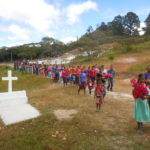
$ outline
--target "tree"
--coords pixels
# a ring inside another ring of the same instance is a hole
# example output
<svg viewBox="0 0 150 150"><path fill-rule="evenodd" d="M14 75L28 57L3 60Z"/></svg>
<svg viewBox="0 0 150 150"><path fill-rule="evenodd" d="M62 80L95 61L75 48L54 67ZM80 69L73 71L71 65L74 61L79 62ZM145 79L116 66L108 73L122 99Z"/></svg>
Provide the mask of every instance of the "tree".
<svg viewBox="0 0 150 150"><path fill-rule="evenodd" d="M116 16L112 22L111 26L112 24L112 31L114 35L124 35L125 34L124 23L124 16L119 15L117 16Z"/></svg>
<svg viewBox="0 0 150 150"><path fill-rule="evenodd" d="M50 44L50 45L54 43L55 40L51 37L43 37L41 41L43 45L44 44Z"/></svg>
<svg viewBox="0 0 150 150"><path fill-rule="evenodd" d="M150 14L149 14L145 21L146 26L145 31L145 35L150 35Z"/></svg>
<svg viewBox="0 0 150 150"><path fill-rule="evenodd" d="M106 23L104 22L102 22L99 28L99 30L103 31L107 31L108 27Z"/></svg>
<svg viewBox="0 0 150 150"><path fill-rule="evenodd" d="M124 26L126 35L132 36L136 36L139 35L138 29L140 26L140 21L138 16L133 12L129 12L125 15L124 20L124 24L123 22Z"/></svg>
<svg viewBox="0 0 150 150"><path fill-rule="evenodd" d="M89 26L86 33L89 34L93 32L93 27L91 26Z"/></svg>
<svg viewBox="0 0 150 150"><path fill-rule="evenodd" d="M53 57L59 56L60 55L63 50L64 52L64 47L65 47L64 43L58 40L54 39L50 37L44 37L43 39L42 37L41 44L42 42L42 47L45 49L44 54L44 56Z"/></svg>

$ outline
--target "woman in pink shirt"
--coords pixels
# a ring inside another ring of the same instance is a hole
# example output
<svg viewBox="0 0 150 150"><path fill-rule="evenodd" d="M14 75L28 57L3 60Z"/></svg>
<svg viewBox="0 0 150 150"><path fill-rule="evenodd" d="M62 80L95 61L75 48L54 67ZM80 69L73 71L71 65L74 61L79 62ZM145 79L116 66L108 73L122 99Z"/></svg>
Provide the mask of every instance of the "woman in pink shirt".
<svg viewBox="0 0 150 150"><path fill-rule="evenodd" d="M67 86L67 81L68 73L67 69L64 68L63 72L62 70L62 74L63 82L64 86Z"/></svg>

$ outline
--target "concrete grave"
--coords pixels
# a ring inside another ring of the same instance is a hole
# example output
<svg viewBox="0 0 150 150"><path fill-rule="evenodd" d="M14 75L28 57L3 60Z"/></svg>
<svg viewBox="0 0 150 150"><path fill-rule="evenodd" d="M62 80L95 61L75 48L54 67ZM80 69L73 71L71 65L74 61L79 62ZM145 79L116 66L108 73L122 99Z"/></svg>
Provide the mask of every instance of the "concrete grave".
<svg viewBox="0 0 150 150"><path fill-rule="evenodd" d="M0 93L0 116L4 123L7 125L15 123L26 120L34 118L39 116L40 114L38 110L37 110L29 104L28 103L28 99L26 93L26 91L17 91L13 92L12 89L12 81L19 79L16 77L12 77L12 72L10 71L8 71L8 77L3 77L2 80L7 80L8 82L8 92L2 93Z"/></svg>

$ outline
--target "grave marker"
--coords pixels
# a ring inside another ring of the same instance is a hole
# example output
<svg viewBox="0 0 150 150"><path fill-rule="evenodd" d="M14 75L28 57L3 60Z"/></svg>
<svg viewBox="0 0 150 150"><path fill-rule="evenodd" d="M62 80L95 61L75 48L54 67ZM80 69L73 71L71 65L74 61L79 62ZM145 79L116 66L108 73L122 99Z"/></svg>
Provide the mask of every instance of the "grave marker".
<svg viewBox="0 0 150 150"><path fill-rule="evenodd" d="M2 80L8 81L8 92L2 93L0 93L0 116L4 123L7 125L19 122L30 119L38 117L40 114L38 110L37 110L29 104L28 103L28 98L26 94L26 91L17 91L13 92L12 89L12 81L19 79L16 77L12 77L12 71L8 71L8 77L2 77Z"/></svg>
<svg viewBox="0 0 150 150"><path fill-rule="evenodd" d="M11 93L12 91L12 81L14 80L18 80L18 78L16 77L12 77L12 71L10 69L8 72L8 77L2 77L2 80L8 81L8 92Z"/></svg>

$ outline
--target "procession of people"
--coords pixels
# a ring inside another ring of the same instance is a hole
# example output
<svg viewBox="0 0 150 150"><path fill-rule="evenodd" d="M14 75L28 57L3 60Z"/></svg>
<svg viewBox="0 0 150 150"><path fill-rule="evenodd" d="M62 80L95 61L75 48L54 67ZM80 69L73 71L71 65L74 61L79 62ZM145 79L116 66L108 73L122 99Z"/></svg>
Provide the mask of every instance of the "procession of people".
<svg viewBox="0 0 150 150"><path fill-rule="evenodd" d="M100 65L94 64L96 65L85 67L87 66L77 65L79 66L71 65L45 65L35 64L23 63L15 62L14 65L14 69L18 69L19 70L23 73L25 72L25 67L29 66L32 67L32 73L38 75L42 75L49 78L54 80L54 82L58 83L62 83L64 87L70 85L74 86L78 86L78 90L77 92L80 96L80 92L83 91L84 96L86 93L86 89L88 89L88 92L89 96L93 96L95 100L96 108L96 112L100 112L101 106L105 101L104 99L107 93L107 91L113 91L114 83L114 78L116 74L113 65L110 65L110 68L107 70L104 65ZM137 122L137 130L139 133L143 133L144 122L145 123L150 122L150 66L147 67L147 72L142 74L138 75L137 79L132 79L131 81L133 88L133 89L132 93L135 100L134 105L134 118Z"/></svg>
<svg viewBox="0 0 150 150"><path fill-rule="evenodd" d="M85 67L87 66L77 65L79 66L71 65L66 66L64 65L48 65L34 64L30 64L27 62L15 62L14 65L14 69L16 70L20 70L20 72L25 73L26 67L31 67L32 69L32 73L38 75L42 75L49 78L54 80L55 83L62 83L65 88L67 85L78 86L78 93L79 95L82 90L86 95L86 88L88 89L88 93L91 97L93 94L96 104L96 112L99 112L100 110L100 105L104 103L104 99L106 95L107 92L105 91L113 91L114 81L115 73L115 69L114 71L113 66L112 64L108 70L107 70L104 65L100 65L94 64L96 65Z"/></svg>

